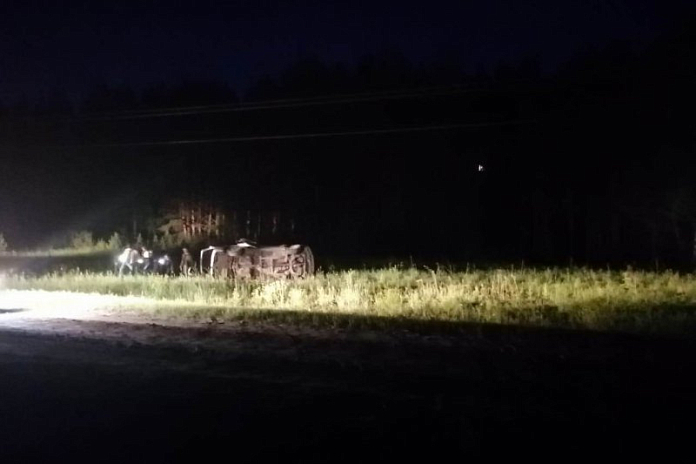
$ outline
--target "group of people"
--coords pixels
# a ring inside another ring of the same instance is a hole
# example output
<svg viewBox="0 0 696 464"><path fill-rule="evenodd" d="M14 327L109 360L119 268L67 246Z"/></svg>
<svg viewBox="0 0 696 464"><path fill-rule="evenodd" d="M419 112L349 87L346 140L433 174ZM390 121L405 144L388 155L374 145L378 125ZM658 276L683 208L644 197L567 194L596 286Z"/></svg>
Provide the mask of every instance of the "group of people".
<svg viewBox="0 0 696 464"><path fill-rule="evenodd" d="M126 272L131 274L140 273L152 273L166 275L174 275L174 263L167 253L156 256L152 250L144 246L134 248L127 246L116 259L115 266L120 277ZM179 264L179 274L186 276L191 275L195 270L195 262L192 255L187 248L182 248L181 258Z"/></svg>

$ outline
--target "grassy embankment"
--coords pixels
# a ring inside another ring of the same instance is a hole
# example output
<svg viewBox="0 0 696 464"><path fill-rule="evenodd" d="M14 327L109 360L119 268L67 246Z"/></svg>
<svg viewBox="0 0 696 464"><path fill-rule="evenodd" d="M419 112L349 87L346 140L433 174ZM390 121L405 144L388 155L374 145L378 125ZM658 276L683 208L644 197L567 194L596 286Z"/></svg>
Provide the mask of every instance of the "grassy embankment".
<svg viewBox="0 0 696 464"><path fill-rule="evenodd" d="M151 276L123 276L78 272L46 275L37 277L5 276L3 286L12 289L34 289L144 296L161 300L154 311L157 315L226 320L250 319L290 323L307 323L324 326L417 327L457 327L464 323L484 323L654 333L692 334L696 332L696 275L670 272L619 271L559 268L540 270L525 269L471 270L462 272L391 267L378 270L327 272L301 281L229 281L206 277L178 278Z"/></svg>

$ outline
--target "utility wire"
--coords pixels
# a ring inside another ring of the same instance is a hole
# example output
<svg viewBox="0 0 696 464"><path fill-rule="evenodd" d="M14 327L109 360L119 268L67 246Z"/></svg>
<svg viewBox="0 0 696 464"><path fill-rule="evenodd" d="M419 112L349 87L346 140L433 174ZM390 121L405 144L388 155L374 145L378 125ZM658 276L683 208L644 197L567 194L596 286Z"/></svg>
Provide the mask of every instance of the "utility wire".
<svg viewBox="0 0 696 464"><path fill-rule="evenodd" d="M24 119L29 119L65 121L99 121L139 119L162 117L217 113L289 108L349 103L356 103L385 100L395 100L407 98L456 95L481 92L497 92L511 90L510 88L476 87L465 88L446 86L378 92L370 92L299 98L293 98L236 103L189 106L161 108L124 110L115 112L106 112L88 113L72 116L25 116ZM519 80L511 83L525 82L527 80Z"/></svg>
<svg viewBox="0 0 696 464"><path fill-rule="evenodd" d="M272 100L256 102L216 105L209 105L186 107L178 107L148 110L136 110L132 112L114 113L101 116L94 116L86 115L79 119L94 120L107 120L136 119L156 117L177 116L200 114L289 108L347 103L356 103L385 100L395 100L407 98L456 95L479 92L494 91L489 88L472 88L466 89L447 87L435 87L435 88L416 90L393 92L367 93L349 94L333 96Z"/></svg>
<svg viewBox="0 0 696 464"><path fill-rule="evenodd" d="M537 123L533 120L520 120L516 121L481 123L465 123L424 126L416 126L397 128L328 132L293 134L250 136L221 138L180 140L161 141L94 144L81 144L80 147L98 147L102 148L113 147L159 146L187 145L198 144L221 143L242 142L272 140L282 140L308 138L315 138L345 136L354 136L380 134L433 131L454 129L520 125Z"/></svg>
<svg viewBox="0 0 696 464"><path fill-rule="evenodd" d="M151 113L117 116L110 116L87 118L81 118L84 120L124 120L143 119L161 117L184 116L191 115L234 112L251 111L271 109L299 108L302 107L317 106L347 103L356 103L385 100L395 100L413 97L432 96L445 96L466 93L472 91L449 91L451 92L426 93L414 93L386 96L381 96L354 98L347 98L317 101L310 101L250 106L239 106L189 110L178 110L166 112L155 112Z"/></svg>
<svg viewBox="0 0 696 464"><path fill-rule="evenodd" d="M424 93L444 91L448 90L452 91L465 90L455 86L432 86L419 88L390 90L374 92L365 92L323 95L303 97L295 97L243 102L214 104L151 108L133 109L109 112L85 113L86 117L102 115L107 116L116 116L132 114L137 114L165 112L173 112L203 109L217 109L233 107L252 107L276 104L280 104L308 102L326 100L340 99L357 97L384 96L415 93Z"/></svg>

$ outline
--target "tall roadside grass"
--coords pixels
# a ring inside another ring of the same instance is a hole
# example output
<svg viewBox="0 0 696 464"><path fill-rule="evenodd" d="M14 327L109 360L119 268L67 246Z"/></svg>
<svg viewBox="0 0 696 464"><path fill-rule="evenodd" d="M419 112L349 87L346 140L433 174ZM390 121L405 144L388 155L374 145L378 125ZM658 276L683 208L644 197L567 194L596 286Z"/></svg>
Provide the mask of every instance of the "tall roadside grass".
<svg viewBox="0 0 696 464"><path fill-rule="evenodd" d="M391 267L378 270L348 271L324 273L305 280L252 281L215 279L207 277L178 278L154 276L118 276L111 274L78 273L52 274L39 277L5 276L3 287L14 289L34 289L144 296L176 304L166 306L179 315L226 318L249 317L255 313L264 314L284 312L289 320L313 315L329 324L337 324L348 316L376 320L387 326L393 321L460 323L469 322L658 333L696 333L696 275L672 272L614 271L553 268L543 270L513 269L452 271Z"/></svg>

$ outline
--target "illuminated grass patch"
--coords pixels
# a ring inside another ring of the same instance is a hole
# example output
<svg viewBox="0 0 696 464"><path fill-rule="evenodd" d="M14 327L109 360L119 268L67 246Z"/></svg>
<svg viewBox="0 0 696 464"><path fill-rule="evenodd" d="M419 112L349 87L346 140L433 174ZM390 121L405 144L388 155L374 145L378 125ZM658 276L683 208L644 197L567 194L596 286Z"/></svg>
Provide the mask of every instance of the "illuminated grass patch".
<svg viewBox="0 0 696 464"><path fill-rule="evenodd" d="M223 280L206 277L180 278L84 273L53 274L40 277L6 276L3 284L5 288L84 292L151 297L162 300L161 313L188 317L212 317L226 319L278 317L284 311L283 320L310 320L328 324L340 324L348 316L361 321L380 321L379 325L389 325L389 321L461 323L468 322L662 333L692 333L696 327L696 275L671 272L601 271L585 269L508 270L430 271L392 267L387 269L322 273L312 278L296 281L281 280L268 282Z"/></svg>

